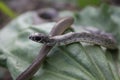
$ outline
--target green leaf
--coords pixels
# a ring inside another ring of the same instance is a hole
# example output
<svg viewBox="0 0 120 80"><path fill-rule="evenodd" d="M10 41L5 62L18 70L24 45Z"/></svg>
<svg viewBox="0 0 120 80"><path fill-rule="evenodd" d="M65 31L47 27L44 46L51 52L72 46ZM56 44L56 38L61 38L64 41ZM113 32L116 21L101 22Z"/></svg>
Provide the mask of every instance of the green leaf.
<svg viewBox="0 0 120 80"><path fill-rule="evenodd" d="M32 80L119 80L120 78L118 70L119 70L119 59L115 55L120 53L119 52L108 50L99 46L86 44L77 43L73 43L73 44L62 46L58 46L60 47L54 46L54 47L49 53L49 54L46 59L39 71L35 74ZM38 54L40 48L43 45L32 41L28 39L29 34L35 32L42 32L46 34L48 34L52 28L55 24L55 22L48 23L44 23L39 25L33 25L34 20L33 16L37 14L34 12L29 12L20 16L16 19L10 23L3 29L0 31L0 66L4 59L7 60L3 62L5 66L6 65L10 71L12 76L14 79L30 65L34 59ZM119 16L120 12L120 8L105 5L100 8L86 7L83 11L75 13L69 13L75 15L75 18L77 15L76 21L74 25L74 31L77 32L81 32L83 27L90 26L112 33L117 39L119 45L120 37L119 38L120 32L119 33L120 27L120 18ZM2 55L6 56L2 60Z"/></svg>
<svg viewBox="0 0 120 80"><path fill-rule="evenodd" d="M76 4L80 7L85 7L89 5L100 5L101 4L101 0L76 0Z"/></svg>

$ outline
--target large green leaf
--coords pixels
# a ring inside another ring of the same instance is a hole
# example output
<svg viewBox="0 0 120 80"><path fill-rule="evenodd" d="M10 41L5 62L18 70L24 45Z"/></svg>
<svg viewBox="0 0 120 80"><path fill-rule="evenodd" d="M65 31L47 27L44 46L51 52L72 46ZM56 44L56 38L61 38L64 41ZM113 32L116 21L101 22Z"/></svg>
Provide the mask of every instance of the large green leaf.
<svg viewBox="0 0 120 80"><path fill-rule="evenodd" d="M56 46L51 50L44 63L40 70L34 75L33 80L119 80L119 61L116 56L119 53L115 51L107 50L99 46L86 44L85 45L80 43L75 43L70 45L62 46L58 47ZM10 23L3 29L0 32L0 64L4 66L8 65L7 66L11 73L14 79L30 65L33 60L38 54L40 47L42 47L42 44L36 43L28 39L29 34L34 32L38 32L49 33L52 28L55 24L54 22L50 23L46 23L38 25L33 25L33 16L36 14L33 12L29 12L25 14L24 14L16 19ZM117 40L119 44L120 39L119 35L120 35L119 29L120 25L120 17L119 12L120 14L120 8L116 7L114 7L102 6L101 8L97 8L89 7L84 9L83 11L75 13L76 19L76 21L74 25L73 24L75 33L76 32L80 32L82 28L82 27L89 26L95 27L101 30L114 34L117 39ZM3 59L2 55L3 56L5 57ZM4 60L4 65L3 63Z"/></svg>

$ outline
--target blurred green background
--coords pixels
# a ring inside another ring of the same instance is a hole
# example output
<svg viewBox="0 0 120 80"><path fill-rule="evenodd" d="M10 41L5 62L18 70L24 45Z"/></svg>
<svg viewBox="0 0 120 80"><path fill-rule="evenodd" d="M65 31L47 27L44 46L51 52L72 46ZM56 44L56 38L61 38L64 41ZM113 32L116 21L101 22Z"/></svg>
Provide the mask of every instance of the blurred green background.
<svg viewBox="0 0 120 80"><path fill-rule="evenodd" d="M69 10L74 12L75 11L79 11L89 6L98 7L103 4L113 5L116 6L120 6L120 0L0 0L0 29L1 29L6 25L12 20L14 19L21 14L26 12L29 11L35 10L36 11L40 9L49 7L54 8L58 11L60 11ZM12 80L11 76L6 66L1 66L0 69L0 80Z"/></svg>

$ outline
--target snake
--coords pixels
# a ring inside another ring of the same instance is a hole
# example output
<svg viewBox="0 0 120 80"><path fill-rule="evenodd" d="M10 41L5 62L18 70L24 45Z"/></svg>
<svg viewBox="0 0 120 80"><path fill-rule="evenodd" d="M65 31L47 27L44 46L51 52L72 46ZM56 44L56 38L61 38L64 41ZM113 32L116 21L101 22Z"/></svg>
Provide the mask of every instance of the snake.
<svg viewBox="0 0 120 80"><path fill-rule="evenodd" d="M37 71L41 66L41 65L44 60L44 59L52 47L52 46L56 45L59 46L66 45L76 42L83 42L90 43L98 45L105 47L109 49L117 49L117 44L115 38L111 35L106 34L108 33L103 33L100 31L95 32L93 31L89 31L89 33L85 32L70 32L65 34L61 34L73 24L74 20L72 17L66 17L68 18L64 18L59 21L58 21L49 34L50 35L48 35L41 33L33 33L29 35L29 39L36 42L41 43L43 43L44 44L42 48L39 53L39 54L36 58L31 64L28 68L19 75L18 76L16 79L17 80L29 80Z"/></svg>
<svg viewBox="0 0 120 80"><path fill-rule="evenodd" d="M61 35L53 36L49 36L42 33L33 33L29 36L29 40L30 39L36 42L45 44L49 46L51 46L55 45L60 46L69 44L77 42L83 42L92 44L99 45L105 47L109 49L115 49L117 48L117 44L113 37L114 36L109 35L105 35L108 33L104 34L96 34L92 32L93 33L83 32L71 32Z"/></svg>

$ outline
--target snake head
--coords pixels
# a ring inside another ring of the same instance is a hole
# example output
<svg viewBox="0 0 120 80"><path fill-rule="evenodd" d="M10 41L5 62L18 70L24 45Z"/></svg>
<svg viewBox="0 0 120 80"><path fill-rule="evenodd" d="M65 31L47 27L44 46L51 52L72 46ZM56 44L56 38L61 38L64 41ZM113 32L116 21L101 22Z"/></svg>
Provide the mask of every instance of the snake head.
<svg viewBox="0 0 120 80"><path fill-rule="evenodd" d="M33 41L40 43L45 43L49 42L49 40L48 36L42 33L34 33L30 35L29 38L30 39Z"/></svg>

